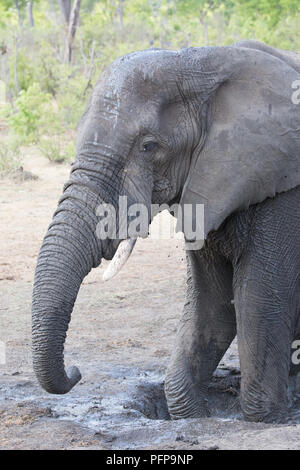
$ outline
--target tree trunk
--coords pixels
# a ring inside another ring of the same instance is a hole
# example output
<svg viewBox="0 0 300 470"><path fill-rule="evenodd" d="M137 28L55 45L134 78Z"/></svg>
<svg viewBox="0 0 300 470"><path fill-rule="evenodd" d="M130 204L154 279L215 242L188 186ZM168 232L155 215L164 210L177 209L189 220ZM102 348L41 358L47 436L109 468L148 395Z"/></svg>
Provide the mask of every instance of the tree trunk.
<svg viewBox="0 0 300 470"><path fill-rule="evenodd" d="M90 65L88 74L88 78L86 86L84 90L83 94L84 98L86 94L88 90L88 89L92 87L92 78L94 70L94 62L95 52L96 42L94 39L93 41L90 56Z"/></svg>
<svg viewBox="0 0 300 470"><path fill-rule="evenodd" d="M34 23L33 10L33 1L29 1L28 4L28 18L30 27L34 27Z"/></svg>
<svg viewBox="0 0 300 470"><path fill-rule="evenodd" d="M59 0L59 2L61 13L65 23L69 26L71 7L71 0Z"/></svg>
<svg viewBox="0 0 300 470"><path fill-rule="evenodd" d="M19 94L20 90L18 78L18 67L17 69L18 61L18 37L16 33L15 35L15 47L14 64L14 73L15 83L17 94Z"/></svg>
<svg viewBox="0 0 300 470"><path fill-rule="evenodd" d="M120 23L120 27L123 28L123 24L124 10L124 6L125 0L119 0L119 6L118 10Z"/></svg>
<svg viewBox="0 0 300 470"><path fill-rule="evenodd" d="M73 48L75 36L79 20L79 16L81 0L74 0L74 2L72 10L70 16L68 31L67 40L67 44L68 62L71 63L72 57Z"/></svg>
<svg viewBox="0 0 300 470"><path fill-rule="evenodd" d="M15 0L15 5L17 12L19 28L22 29L22 22L21 7L19 1L20 0Z"/></svg>

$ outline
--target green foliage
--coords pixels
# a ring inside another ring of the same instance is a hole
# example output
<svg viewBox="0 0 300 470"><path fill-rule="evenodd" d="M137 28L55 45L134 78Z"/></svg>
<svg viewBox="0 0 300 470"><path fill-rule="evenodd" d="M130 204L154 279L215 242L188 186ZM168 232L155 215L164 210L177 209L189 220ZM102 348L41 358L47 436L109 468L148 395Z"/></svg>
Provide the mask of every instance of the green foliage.
<svg viewBox="0 0 300 470"><path fill-rule="evenodd" d="M18 6L18 8L22 9L24 8L26 4L26 0L1 0L0 3L1 6L5 9L16 8L14 7Z"/></svg>
<svg viewBox="0 0 300 470"><path fill-rule="evenodd" d="M8 118L10 116L12 108L10 104L8 103L4 103L6 104L2 104L0 108L0 120Z"/></svg>
<svg viewBox="0 0 300 470"><path fill-rule="evenodd" d="M57 120L58 116L53 107L53 103L49 94L42 92L38 83L33 83L26 91L22 90L15 101L16 112L13 112L8 118L8 123L11 129L22 139L24 143L30 143L38 141L40 136L44 134L45 132L51 134L54 130L58 131L59 125Z"/></svg>
<svg viewBox="0 0 300 470"><path fill-rule="evenodd" d="M8 143L10 142L1 142L0 147L0 174L3 175L7 174L16 170L20 167L20 150L19 146L14 142Z"/></svg>
<svg viewBox="0 0 300 470"><path fill-rule="evenodd" d="M236 5L236 10L241 16L243 18L250 20L253 24L261 18L269 25L267 26L274 28L282 19L299 11L299 0L261 0L258 2L255 0L237 0L234 2Z"/></svg>
<svg viewBox="0 0 300 470"><path fill-rule="evenodd" d="M41 139L39 144L39 148L41 152L49 161L53 162L60 163L74 159L75 155L75 146L74 142L70 141L63 140L62 136L52 136L51 138L45 137Z"/></svg>
<svg viewBox="0 0 300 470"><path fill-rule="evenodd" d="M57 99L60 104L61 110L61 118L65 126L69 127L73 129L77 126L86 104L87 98L91 90L91 86L87 88L88 84L88 80L80 75L77 71L72 74L72 71L68 68L61 69L60 86L57 95Z"/></svg>
<svg viewBox="0 0 300 470"><path fill-rule="evenodd" d="M38 143L42 152L49 160L56 161L67 159L74 150L68 152L65 135L75 130L93 86L104 67L116 58L130 52L151 47L174 49L191 46L228 45L245 38L261 40L277 47L300 52L300 0L191 0L87 0L81 4L80 23L76 34L71 64L66 62L66 25L60 16L59 1L33 0L34 27L29 27L30 23L25 0L0 0L0 74L6 85L8 104L1 107L0 116L9 126L10 134L14 133L16 139L24 143ZM12 155L6 150L6 155Z"/></svg>
<svg viewBox="0 0 300 470"><path fill-rule="evenodd" d="M34 70L30 56L26 49L21 49L18 53L17 63L18 85L20 90L27 90L31 86L34 81ZM10 58L10 79L9 86L13 92L17 94L15 79L15 72L14 68L15 66L15 62L14 64L15 58L13 54Z"/></svg>
<svg viewBox="0 0 300 470"><path fill-rule="evenodd" d="M34 80L40 84L41 89L47 93L49 93L54 97L55 97L60 88L61 80L61 66L58 62L50 48L49 43L45 41L40 44L43 49L43 54L37 57L36 65L34 69Z"/></svg>

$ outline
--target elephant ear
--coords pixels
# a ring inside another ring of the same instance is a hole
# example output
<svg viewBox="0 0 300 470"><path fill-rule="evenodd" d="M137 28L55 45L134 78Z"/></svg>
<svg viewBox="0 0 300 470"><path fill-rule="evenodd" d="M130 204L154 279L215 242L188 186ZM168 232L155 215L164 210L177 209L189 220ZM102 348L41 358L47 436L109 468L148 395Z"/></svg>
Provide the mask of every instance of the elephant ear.
<svg viewBox="0 0 300 470"><path fill-rule="evenodd" d="M300 185L300 105L292 98L295 91L295 82L300 79L299 72L279 58L265 52L246 48L231 47L217 48L210 49L204 63L209 75L214 70L216 87L211 86L211 120L202 149L194 151L188 176L183 189L180 203L183 211L186 211L186 205L192 205L193 213L193 224L199 228L200 221L195 218L197 204L204 205L204 223L201 229L205 238L210 231L217 230L224 220L231 214L238 211ZM197 81L201 80L199 69L204 73L201 59L203 52L197 61L197 49L192 53L186 50L187 69L195 71L191 83L183 80L184 92L189 93L191 100L197 99L201 106L201 85L198 93L190 93L191 89L197 90Z"/></svg>

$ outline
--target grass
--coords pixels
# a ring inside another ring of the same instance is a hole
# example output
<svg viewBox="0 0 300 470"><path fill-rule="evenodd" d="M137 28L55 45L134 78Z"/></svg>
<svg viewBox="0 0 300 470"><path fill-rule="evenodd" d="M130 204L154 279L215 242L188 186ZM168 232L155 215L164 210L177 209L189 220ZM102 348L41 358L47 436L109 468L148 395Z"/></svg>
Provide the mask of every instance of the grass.
<svg viewBox="0 0 300 470"><path fill-rule="evenodd" d="M68 143L65 142L62 136L51 136L50 138L46 137L42 138L39 144L39 149L44 156L51 162L62 163L69 160L74 157L75 151L75 147L72 141Z"/></svg>
<svg viewBox="0 0 300 470"><path fill-rule="evenodd" d="M3 175L16 171L20 167L21 161L19 148L5 142L0 142L0 174Z"/></svg>

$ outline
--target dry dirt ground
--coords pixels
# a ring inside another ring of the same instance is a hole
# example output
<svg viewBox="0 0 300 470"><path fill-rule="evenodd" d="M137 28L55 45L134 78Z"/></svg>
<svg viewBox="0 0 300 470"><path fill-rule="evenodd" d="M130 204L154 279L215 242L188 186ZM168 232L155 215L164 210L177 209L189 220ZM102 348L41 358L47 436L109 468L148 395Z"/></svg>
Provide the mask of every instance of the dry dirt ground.
<svg viewBox="0 0 300 470"><path fill-rule="evenodd" d="M185 272L185 259L182 240L140 240L130 260L118 276L105 284L102 279L105 262L85 279L75 307L67 339L65 359L68 365L79 365L83 376L82 381L66 396L49 395L39 387L32 372L30 346L30 318L32 285L36 259L42 238L47 228L69 171L69 165L55 165L42 158L27 156L23 168L38 176L37 180L22 180L22 174L16 175L14 180L5 178L0 181L0 362L0 449L7 449L280 449L300 449L300 394L295 396L289 424L283 425L270 425L245 422L241 419L238 396L239 368L235 343L220 365L211 387L211 418L175 421L169 421L162 386L165 372L184 298Z"/></svg>

